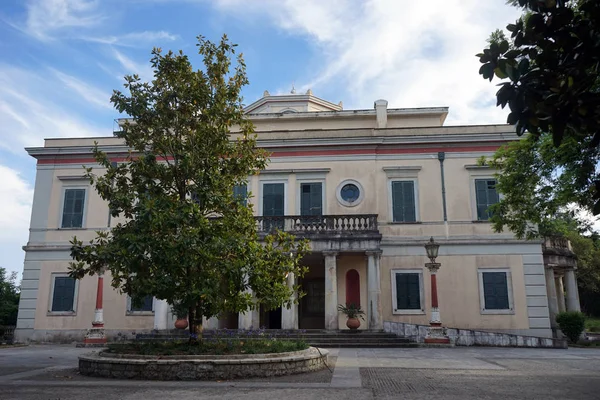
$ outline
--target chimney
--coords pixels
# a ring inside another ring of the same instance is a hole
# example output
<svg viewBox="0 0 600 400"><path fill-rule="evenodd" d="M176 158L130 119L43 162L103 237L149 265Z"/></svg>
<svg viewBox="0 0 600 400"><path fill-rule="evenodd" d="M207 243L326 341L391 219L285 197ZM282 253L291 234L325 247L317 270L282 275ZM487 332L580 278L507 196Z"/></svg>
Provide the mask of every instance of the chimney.
<svg viewBox="0 0 600 400"><path fill-rule="evenodd" d="M374 105L376 112L377 128L386 128L387 126L387 107L388 103L387 100L380 99L375 101Z"/></svg>

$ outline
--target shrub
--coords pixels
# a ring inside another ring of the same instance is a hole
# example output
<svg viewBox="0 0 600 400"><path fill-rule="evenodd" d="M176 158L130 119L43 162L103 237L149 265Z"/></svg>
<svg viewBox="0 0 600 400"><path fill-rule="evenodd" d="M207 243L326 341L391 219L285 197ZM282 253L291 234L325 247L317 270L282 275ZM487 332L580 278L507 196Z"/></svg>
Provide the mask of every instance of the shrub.
<svg viewBox="0 0 600 400"><path fill-rule="evenodd" d="M585 327L585 315L580 312L568 311L557 314L556 320L561 330L567 337L571 343L576 343L583 332Z"/></svg>

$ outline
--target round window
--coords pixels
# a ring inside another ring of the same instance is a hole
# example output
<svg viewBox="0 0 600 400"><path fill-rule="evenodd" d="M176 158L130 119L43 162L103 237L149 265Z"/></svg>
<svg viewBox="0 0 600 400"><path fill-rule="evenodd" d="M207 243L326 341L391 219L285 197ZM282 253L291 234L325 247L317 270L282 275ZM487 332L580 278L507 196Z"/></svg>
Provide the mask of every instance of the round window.
<svg viewBox="0 0 600 400"><path fill-rule="evenodd" d="M342 187L340 192L341 198L345 201L349 203L353 203L359 199L360 195L360 190L355 184L349 183L347 184L346 184Z"/></svg>
<svg viewBox="0 0 600 400"><path fill-rule="evenodd" d="M355 180L348 179L341 182L338 186L336 191L336 195L339 203L347 207L352 207L356 206L361 203L364 197L364 191L361 184Z"/></svg>

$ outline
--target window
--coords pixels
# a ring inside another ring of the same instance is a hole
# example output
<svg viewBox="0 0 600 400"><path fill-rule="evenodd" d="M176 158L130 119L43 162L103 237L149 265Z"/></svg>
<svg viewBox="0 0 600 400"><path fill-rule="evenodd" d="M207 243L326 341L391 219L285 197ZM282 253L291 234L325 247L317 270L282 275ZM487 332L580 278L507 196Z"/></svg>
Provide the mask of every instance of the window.
<svg viewBox="0 0 600 400"><path fill-rule="evenodd" d="M75 313L75 302L77 286L77 281L66 274L52 274L51 302L49 312L56 313Z"/></svg>
<svg viewBox="0 0 600 400"><path fill-rule="evenodd" d="M153 296L148 295L136 301L129 297L129 308L128 308L130 312L138 313L145 312L153 312Z"/></svg>
<svg viewBox="0 0 600 400"><path fill-rule="evenodd" d="M315 183L300 183L300 215L305 216L318 216L322 215L322 206L323 202L322 193L322 183L319 182Z"/></svg>
<svg viewBox="0 0 600 400"><path fill-rule="evenodd" d="M392 203L393 222L416 222L416 205L415 186L415 182L411 180L405 181L391 181Z"/></svg>
<svg viewBox="0 0 600 400"><path fill-rule="evenodd" d="M83 227L83 222L85 198L86 190L80 188L65 189L64 196L62 218L61 228L79 228Z"/></svg>
<svg viewBox="0 0 600 400"><path fill-rule="evenodd" d="M341 204L348 207L352 207L357 205L361 203L364 197L364 191L361 185L357 181L351 180L346 180L341 182L336 191L337 198L340 203Z"/></svg>
<svg viewBox="0 0 600 400"><path fill-rule="evenodd" d="M511 279L509 270L487 269L479 270L480 300L482 313L495 314L513 314L512 298Z"/></svg>
<svg viewBox="0 0 600 400"><path fill-rule="evenodd" d="M233 195L234 193L234 198L239 200L245 207L247 204L247 185L245 184L239 184L234 186Z"/></svg>
<svg viewBox="0 0 600 400"><path fill-rule="evenodd" d="M475 179L476 208L477 210L477 220L482 221L486 221L490 219L492 215L489 209L490 206L499 202L499 196L496 190L496 179Z"/></svg>
<svg viewBox="0 0 600 400"><path fill-rule="evenodd" d="M423 283L422 270L392 270L392 280L393 314L424 314Z"/></svg>

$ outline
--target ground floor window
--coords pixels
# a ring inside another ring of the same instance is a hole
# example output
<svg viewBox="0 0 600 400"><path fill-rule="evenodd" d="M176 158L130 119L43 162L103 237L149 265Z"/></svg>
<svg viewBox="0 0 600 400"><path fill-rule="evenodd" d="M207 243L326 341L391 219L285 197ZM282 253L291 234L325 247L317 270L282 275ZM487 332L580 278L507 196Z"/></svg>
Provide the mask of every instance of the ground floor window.
<svg viewBox="0 0 600 400"><path fill-rule="evenodd" d="M135 300L130 297L128 299L128 312L136 314L139 313L153 313L153 306L154 300L153 296L148 295L141 298Z"/></svg>
<svg viewBox="0 0 600 400"><path fill-rule="evenodd" d="M510 273L510 269L479 269L480 301L482 313L493 314L513 314L512 286Z"/></svg>
<svg viewBox="0 0 600 400"><path fill-rule="evenodd" d="M52 285L49 312L56 313L74 313L76 308L76 301L77 281L66 274L59 273L57 274L52 274L52 279L51 283Z"/></svg>
<svg viewBox="0 0 600 400"><path fill-rule="evenodd" d="M393 312L395 314L424 314L423 278L422 270L417 269L413 270L405 270L393 269L391 273Z"/></svg>

